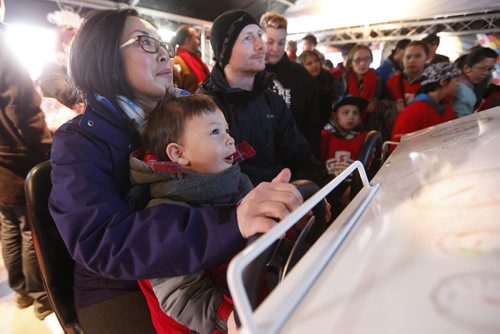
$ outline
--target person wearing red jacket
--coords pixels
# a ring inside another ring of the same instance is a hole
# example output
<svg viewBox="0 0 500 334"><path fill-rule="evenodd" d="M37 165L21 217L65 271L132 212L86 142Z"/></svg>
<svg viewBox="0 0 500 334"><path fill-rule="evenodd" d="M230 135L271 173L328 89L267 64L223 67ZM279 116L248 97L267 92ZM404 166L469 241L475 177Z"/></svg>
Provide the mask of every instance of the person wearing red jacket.
<svg viewBox="0 0 500 334"><path fill-rule="evenodd" d="M377 72L373 69L369 67L373 60L373 56L370 48L362 44L358 44L351 49L347 57L346 64L347 71L345 77L347 88L347 93L356 97L360 97L369 101L368 105L361 115L364 125L366 125L367 114L371 114L377 109L377 103L382 97L383 83Z"/></svg>
<svg viewBox="0 0 500 334"><path fill-rule="evenodd" d="M461 74L456 66L451 63L442 63L432 64L425 69L423 73L422 87L417 91L417 95L411 104L400 112L396 118L392 133L392 140L399 142L403 135L448 121L456 118L455 114L451 106L451 99L456 93L458 84L457 77Z"/></svg>
<svg viewBox="0 0 500 334"><path fill-rule="evenodd" d="M321 160L325 163L329 173L336 175L340 173L356 160L357 156L366 136L367 132L360 130L361 120L360 114L366 109L369 103L368 100L347 94L343 96L335 103L331 113L331 118L322 131L322 137Z"/></svg>
<svg viewBox="0 0 500 334"><path fill-rule="evenodd" d="M237 162L252 155L254 151L250 148L245 150L235 146L234 139L230 136L227 122L223 114L210 97L200 94L185 96L167 95L163 100L149 115L142 134L143 148L133 152L130 158L130 175L132 184L136 187L148 186L152 198L148 204L148 208L163 203L180 205L189 207L235 205L253 188L249 178L242 172ZM157 334L208 333L227 333L227 321L232 310L232 304L225 279L227 266L231 257L229 253L225 261L205 270L185 275L169 276L138 281L146 298L152 317Z"/></svg>
<svg viewBox="0 0 500 334"><path fill-rule="evenodd" d="M172 60L174 71L174 82L178 88L186 90L192 93L195 93L199 86L199 84L205 80L210 71L199 55L199 48L201 43L199 35L193 27L189 26L181 26L174 37L171 42L172 46L177 46L176 55Z"/></svg>
<svg viewBox="0 0 500 334"><path fill-rule="evenodd" d="M403 59L403 72L397 73L392 76L387 80L386 85L391 100L396 102L398 110L401 110L407 106L413 99L417 91L421 86L420 80L425 67L425 63L429 52L428 46L424 42L418 41L412 41L405 49Z"/></svg>

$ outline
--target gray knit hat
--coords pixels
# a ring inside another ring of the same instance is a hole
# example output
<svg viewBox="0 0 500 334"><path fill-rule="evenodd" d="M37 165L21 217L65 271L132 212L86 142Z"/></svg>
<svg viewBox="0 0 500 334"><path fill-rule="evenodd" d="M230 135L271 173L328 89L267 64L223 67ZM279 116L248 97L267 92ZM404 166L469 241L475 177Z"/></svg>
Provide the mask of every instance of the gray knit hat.
<svg viewBox="0 0 500 334"><path fill-rule="evenodd" d="M432 64L425 68L422 75L423 80L421 82L422 86L442 80L450 79L456 77L460 75L460 70L453 64L446 62L442 62L440 63Z"/></svg>
<svg viewBox="0 0 500 334"><path fill-rule="evenodd" d="M241 31L247 26L252 24L259 25L255 18L245 11L241 10L229 10L217 17L213 23L210 35L210 40L214 53L216 62L223 68L228 64L234 44Z"/></svg>

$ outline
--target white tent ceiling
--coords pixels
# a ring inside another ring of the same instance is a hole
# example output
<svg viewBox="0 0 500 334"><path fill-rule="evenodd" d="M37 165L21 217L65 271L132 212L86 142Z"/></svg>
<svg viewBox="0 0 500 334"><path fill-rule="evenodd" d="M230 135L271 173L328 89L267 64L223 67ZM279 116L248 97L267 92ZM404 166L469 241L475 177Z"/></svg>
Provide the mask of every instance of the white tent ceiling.
<svg viewBox="0 0 500 334"><path fill-rule="evenodd" d="M343 27L348 27L396 21L423 19L481 12L500 9L500 0L298 0L295 5L291 6L285 13L289 23L288 32L293 34L311 32Z"/></svg>

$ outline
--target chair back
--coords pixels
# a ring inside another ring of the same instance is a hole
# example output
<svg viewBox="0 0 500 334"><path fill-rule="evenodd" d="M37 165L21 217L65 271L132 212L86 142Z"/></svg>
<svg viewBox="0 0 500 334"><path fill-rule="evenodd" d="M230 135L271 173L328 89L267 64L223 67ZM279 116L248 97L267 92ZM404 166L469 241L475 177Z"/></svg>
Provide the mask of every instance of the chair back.
<svg viewBox="0 0 500 334"><path fill-rule="evenodd" d="M51 178L51 169L50 161L45 161L32 168L25 181L25 189L28 212L28 219L31 227L34 245L41 272L43 282L53 309L65 333L72 334L82 332L78 323L74 302L73 287L74 277L73 279L74 261L70 256L63 241L49 212L48 205L49 195L52 187Z"/></svg>
<svg viewBox="0 0 500 334"><path fill-rule="evenodd" d="M361 147L356 160L359 160L363 165L367 174L369 181L373 178L380 168L382 164L382 147L383 141L382 136L380 132L376 130L371 130L367 135ZM361 179L357 171L353 173L351 184L351 191L350 196L352 200L355 196L361 189L363 187Z"/></svg>

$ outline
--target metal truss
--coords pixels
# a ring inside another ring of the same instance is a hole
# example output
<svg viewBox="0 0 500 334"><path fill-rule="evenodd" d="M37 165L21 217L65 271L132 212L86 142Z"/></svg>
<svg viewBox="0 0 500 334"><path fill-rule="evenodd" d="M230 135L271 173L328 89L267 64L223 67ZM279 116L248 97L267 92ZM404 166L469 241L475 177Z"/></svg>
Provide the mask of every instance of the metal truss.
<svg viewBox="0 0 500 334"><path fill-rule="evenodd" d="M337 45L351 43L366 43L384 41L399 40L405 38L416 39L421 38L433 32L439 32L444 35L461 35L481 33L500 33L500 10L481 13L469 14L434 18L430 19L401 21L373 24L312 32L318 39L320 43L332 45ZM294 39L300 39L305 34L295 34L288 37Z"/></svg>

